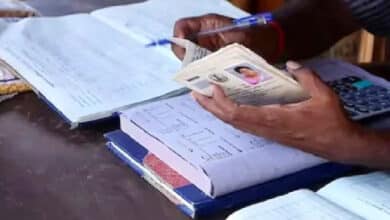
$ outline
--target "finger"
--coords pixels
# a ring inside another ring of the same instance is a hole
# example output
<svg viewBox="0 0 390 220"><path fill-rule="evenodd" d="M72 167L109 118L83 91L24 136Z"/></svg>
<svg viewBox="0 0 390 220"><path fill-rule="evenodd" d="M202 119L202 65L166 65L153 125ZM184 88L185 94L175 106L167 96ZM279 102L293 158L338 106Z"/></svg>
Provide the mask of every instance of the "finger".
<svg viewBox="0 0 390 220"><path fill-rule="evenodd" d="M221 120L226 121L226 116L222 110L222 108L221 110L213 99L203 95L196 92L192 92L191 94L192 96L203 108L211 113Z"/></svg>
<svg viewBox="0 0 390 220"><path fill-rule="evenodd" d="M287 123L293 118L290 117L289 110L280 105L256 106L245 105L241 105L238 109L237 118L239 118L238 122L256 124L257 126L270 127L280 127Z"/></svg>
<svg viewBox="0 0 390 220"><path fill-rule="evenodd" d="M213 98L218 106L222 109L226 111L228 113L234 111L238 106L238 104L234 102L228 97L225 94L223 90L220 86L216 85L213 85Z"/></svg>
<svg viewBox="0 0 390 220"><path fill-rule="evenodd" d="M191 18L186 18L178 20L175 24L174 29L174 37L187 39L192 37L191 36L199 32L201 28L201 24L200 19L199 17L189 17ZM179 59L183 59L185 54L185 49L175 44L172 44L172 49L175 54Z"/></svg>
<svg viewBox="0 0 390 220"><path fill-rule="evenodd" d="M295 71L303 67L300 63L293 61L288 61L286 64L287 69L290 73L291 72Z"/></svg>
<svg viewBox="0 0 390 220"><path fill-rule="evenodd" d="M229 123L239 123L241 122L249 124L256 124L268 126L274 126L278 125L282 121L286 121L288 116L287 112L282 106L278 105L259 106L241 105L241 106L234 102L229 98L225 94L221 87L217 85L213 85L213 98L216 104L223 112L226 118Z"/></svg>
<svg viewBox="0 0 390 220"><path fill-rule="evenodd" d="M197 37L200 46L201 45L209 49L210 50L214 51L227 44L232 42L232 41L231 37L227 37L230 35L228 34L232 35L231 31L229 31L222 33L218 33L215 35L201 35ZM202 23L201 27L201 31L207 31L220 28L232 24L233 19L223 16L216 14L207 14L202 17L201 22Z"/></svg>
<svg viewBox="0 0 390 220"><path fill-rule="evenodd" d="M251 124L240 122L231 123L233 124L231 125L235 128L247 133L253 134L257 136L258 136L272 140L279 141L281 141L280 138L276 138L278 137L278 131L271 127L264 126L260 126L256 124Z"/></svg>
<svg viewBox="0 0 390 220"><path fill-rule="evenodd" d="M222 110L229 123L234 123L245 122L252 123L256 122L259 117L261 117L261 107L247 106L240 107L237 103L233 102L230 98L226 96L223 90L220 86L216 85L213 85L213 98L218 107Z"/></svg>
<svg viewBox="0 0 390 220"><path fill-rule="evenodd" d="M303 88L308 92L310 96L314 97L317 96L321 96L324 90L328 90L328 88L326 85L319 77L315 72L310 69L302 67L301 68L294 70L291 71L294 77Z"/></svg>

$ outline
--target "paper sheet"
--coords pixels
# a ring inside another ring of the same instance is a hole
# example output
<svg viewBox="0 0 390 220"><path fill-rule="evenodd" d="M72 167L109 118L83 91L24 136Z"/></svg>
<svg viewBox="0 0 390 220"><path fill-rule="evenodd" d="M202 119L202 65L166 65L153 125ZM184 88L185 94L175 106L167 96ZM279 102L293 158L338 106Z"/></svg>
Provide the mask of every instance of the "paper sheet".
<svg viewBox="0 0 390 220"><path fill-rule="evenodd" d="M249 14L234 6L226 0L199 0L195 1L189 0L150 0L143 3L133 5L112 7L98 10L90 14L109 23L125 32L138 36L141 41L143 39L145 44L150 42L152 40L163 38L170 38L173 34L173 28L176 21L182 18L187 17L199 16L210 13L216 13L236 18L247 16Z"/></svg>
<svg viewBox="0 0 390 220"><path fill-rule="evenodd" d="M248 16L248 13L241 10L234 6L226 0L195 0L197 1L189 0L150 0L143 3L125 6L116 6L94 11L91 15L128 35L130 35L138 41L147 44L154 40L165 38L170 39L173 34L175 22L181 18L198 16L213 13L224 15L235 18ZM158 47L157 49L169 57L176 58L174 54L171 52L170 47ZM172 7L174 4L174 10Z"/></svg>
<svg viewBox="0 0 390 220"><path fill-rule="evenodd" d="M165 57L155 49L151 48L146 49L144 45L102 23L88 15L73 15L59 18L42 18L28 19L11 26L0 37L0 55L28 81L59 109L73 122L84 121L89 121L91 116L96 118L107 117L120 108L165 94L181 87L171 80L172 76L180 66L180 62L175 59L170 59Z"/></svg>
<svg viewBox="0 0 390 220"><path fill-rule="evenodd" d="M370 174L339 179L322 188L318 193L327 199L362 217L367 220L390 219L390 172L377 172Z"/></svg>
<svg viewBox="0 0 390 220"><path fill-rule="evenodd" d="M319 220L317 219L326 220L363 220L363 219L324 199L317 195L313 192L305 190L299 190L286 195L269 200L265 202L256 204L240 210L228 217L227 220L245 220L249 219L254 220L272 220L276 219L281 220Z"/></svg>
<svg viewBox="0 0 390 220"><path fill-rule="evenodd" d="M207 49L201 47L190 41L185 39L175 38L171 38L170 40L174 43L181 47L185 49L185 55L182 61L182 67L184 67L195 61L200 59L212 53L212 52Z"/></svg>

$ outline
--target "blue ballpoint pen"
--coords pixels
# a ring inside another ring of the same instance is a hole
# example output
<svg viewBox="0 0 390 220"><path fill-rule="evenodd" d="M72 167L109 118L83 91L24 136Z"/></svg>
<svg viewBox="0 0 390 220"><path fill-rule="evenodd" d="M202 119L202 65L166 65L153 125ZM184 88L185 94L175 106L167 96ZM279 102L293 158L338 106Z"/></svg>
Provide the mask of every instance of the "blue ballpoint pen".
<svg viewBox="0 0 390 220"><path fill-rule="evenodd" d="M230 30L242 28L246 28L254 26L267 24L273 20L273 17L271 13L261 13L233 20L232 24L224 27L219 28L212 30L205 31L197 33L195 37L205 36L217 34L223 32L229 31ZM169 39L161 39L154 41L146 45L146 47L151 47L169 44L172 43Z"/></svg>

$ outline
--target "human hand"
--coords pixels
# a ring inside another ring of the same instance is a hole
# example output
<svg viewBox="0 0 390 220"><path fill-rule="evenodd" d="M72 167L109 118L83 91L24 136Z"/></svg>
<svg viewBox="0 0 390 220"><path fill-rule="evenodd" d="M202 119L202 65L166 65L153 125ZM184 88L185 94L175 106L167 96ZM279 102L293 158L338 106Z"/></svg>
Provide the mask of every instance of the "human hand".
<svg viewBox="0 0 390 220"><path fill-rule="evenodd" d="M275 55L275 51L277 51L278 36L275 30L268 26L259 26L242 29L236 29L212 35L204 36L196 36L197 33L204 31L217 29L232 24L232 18L214 14L205 15L197 17L185 18L177 21L174 28L174 36L180 38L185 38L194 41L201 46L213 51L217 50L222 47L232 43L240 43L253 50L267 59ZM183 59L185 53L185 49L173 44L172 49L178 58Z"/></svg>
<svg viewBox="0 0 390 220"><path fill-rule="evenodd" d="M361 141L364 136L364 131L359 125L349 120L336 94L327 85L322 82L318 76L308 69L299 67L296 63L289 63L290 71L296 78L303 88L308 91L311 97L310 99L300 103L281 105L258 106L240 105L227 98L220 87L215 86L212 97L210 98L194 92L193 96L198 101L201 106L222 120L241 130L276 141L285 145L298 148L304 151L312 153L331 160L346 162L356 162L362 154Z"/></svg>

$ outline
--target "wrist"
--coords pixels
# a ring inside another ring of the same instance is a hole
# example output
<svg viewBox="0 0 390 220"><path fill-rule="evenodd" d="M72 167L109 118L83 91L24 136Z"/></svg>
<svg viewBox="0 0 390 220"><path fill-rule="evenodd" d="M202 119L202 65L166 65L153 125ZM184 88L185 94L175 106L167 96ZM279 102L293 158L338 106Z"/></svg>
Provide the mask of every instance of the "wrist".
<svg viewBox="0 0 390 220"><path fill-rule="evenodd" d="M384 132L377 131L362 127L358 125L352 130L351 135L346 137L346 141L341 145L342 147L343 157L342 161L352 164L356 164L379 168L390 168L390 139L389 135Z"/></svg>

